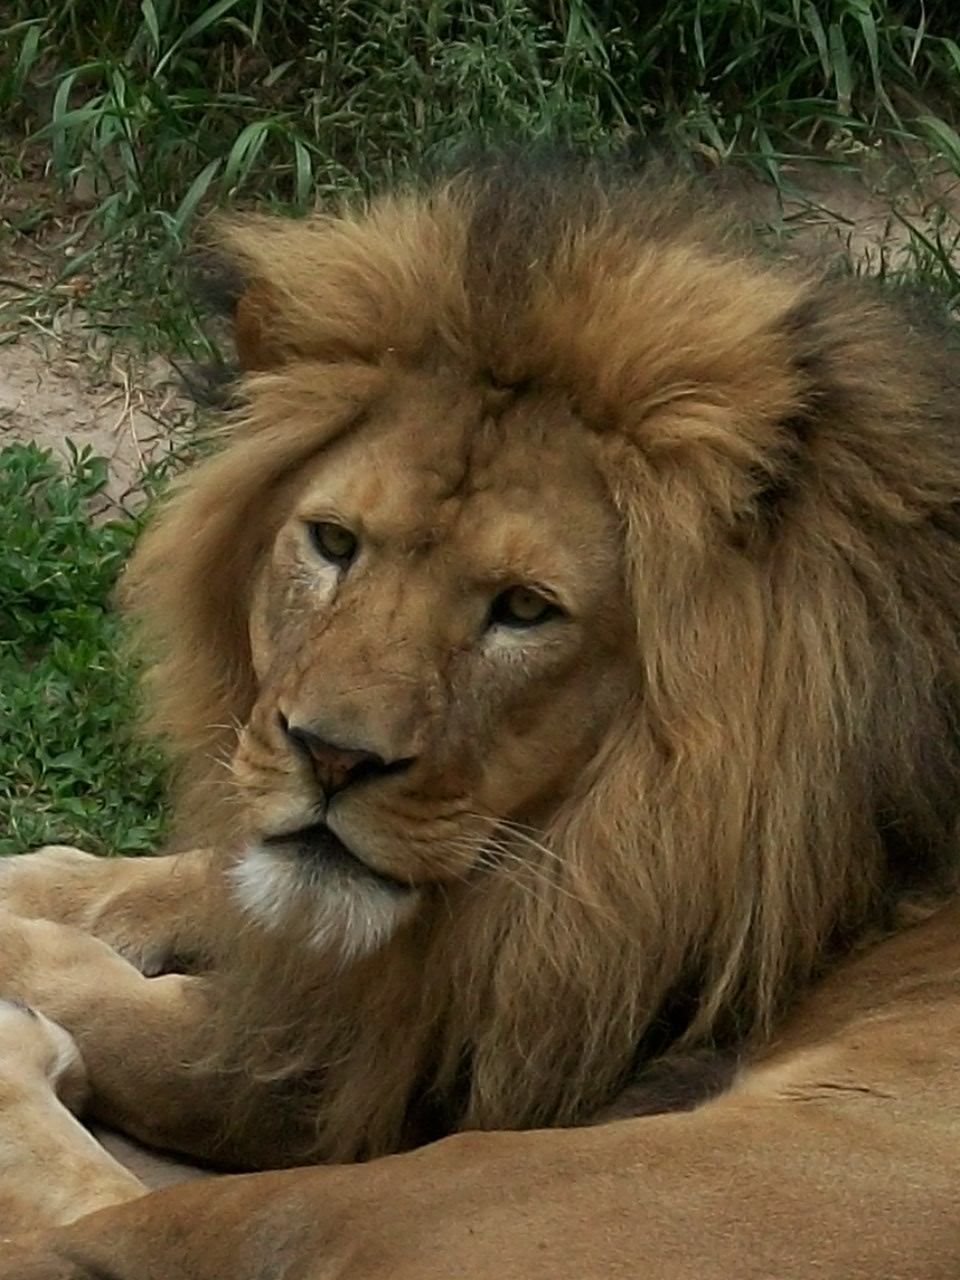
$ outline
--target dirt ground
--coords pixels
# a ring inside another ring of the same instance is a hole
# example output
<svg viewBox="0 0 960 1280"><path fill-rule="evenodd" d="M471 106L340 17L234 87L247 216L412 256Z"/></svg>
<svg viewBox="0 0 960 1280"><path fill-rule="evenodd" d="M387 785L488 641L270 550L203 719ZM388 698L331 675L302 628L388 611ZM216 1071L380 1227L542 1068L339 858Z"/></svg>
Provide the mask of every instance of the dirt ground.
<svg viewBox="0 0 960 1280"><path fill-rule="evenodd" d="M105 515L135 508L141 498L138 482L147 467L161 460L187 434L194 410L175 367L163 355L145 355L138 344L105 331L83 305L90 275L81 273L58 284L59 276L76 246L68 243L84 211L56 193L42 175L13 180L0 173L0 448L11 442L32 442L67 458L69 441L79 449L88 448L108 461L109 481L103 504ZM95 257L89 274L98 270ZM26 222L30 231L18 230Z"/></svg>
<svg viewBox="0 0 960 1280"><path fill-rule="evenodd" d="M177 373L158 356L148 361L118 354L102 359L93 358L96 335L81 331L68 342L62 333L65 316L54 331L19 336L0 347L0 447L11 441L34 442L67 458L69 440L107 459L110 473L105 510L134 510L139 502L138 481L148 466L161 460L190 422L193 410L179 389Z"/></svg>
<svg viewBox="0 0 960 1280"><path fill-rule="evenodd" d="M0 192L0 445L12 441L33 441L66 456L68 440L92 449L109 460L110 478L105 507L129 509L138 502L138 480L146 466L161 459L189 430L193 410L176 369L162 356L145 357L107 337L84 312L82 291L74 285L54 286L41 320L27 313L22 299L38 287L50 287L57 261L56 238L48 221L38 235L3 234L5 221L39 194L23 186ZM727 185L752 219L761 217L793 240L802 253L831 256L844 251L859 261L902 263L908 252L909 234L893 210L930 231L940 219L940 238L953 246L955 260L960 264L960 182L955 175L928 176L922 197L912 182L890 179L890 169L867 164L860 176L809 165L795 177L805 196L781 204L774 189L745 174L734 174Z"/></svg>

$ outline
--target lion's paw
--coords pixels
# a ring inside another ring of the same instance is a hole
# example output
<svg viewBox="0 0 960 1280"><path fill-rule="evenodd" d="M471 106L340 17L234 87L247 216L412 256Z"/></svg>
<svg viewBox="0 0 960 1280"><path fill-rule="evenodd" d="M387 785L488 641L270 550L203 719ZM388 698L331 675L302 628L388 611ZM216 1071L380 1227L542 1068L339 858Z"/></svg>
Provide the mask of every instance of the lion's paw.
<svg viewBox="0 0 960 1280"><path fill-rule="evenodd" d="M94 855L70 846L50 845L31 853L0 859L0 910L9 916L69 926L100 939L147 976L199 970L208 964L203 907L210 853L203 849L175 855L148 857L114 857Z"/></svg>
<svg viewBox="0 0 960 1280"><path fill-rule="evenodd" d="M51 864L60 864L66 866L74 866L80 863L88 864L98 856L74 846L60 845L44 845L33 851L31 857L38 859L42 858Z"/></svg>
<svg viewBox="0 0 960 1280"><path fill-rule="evenodd" d="M0 997L0 1096L27 1083L46 1082L67 1108L76 1113L84 1106L88 1092L87 1075L79 1050L72 1036L62 1027L37 1010L16 1000Z"/></svg>
<svg viewBox="0 0 960 1280"><path fill-rule="evenodd" d="M99 1209L138 1196L144 1191L141 1182L123 1168L101 1146L76 1117L87 1099L87 1077L78 1047L66 1030L38 1011L15 1000L0 998L0 1250L6 1260L6 1237L59 1225ZM27 1275L33 1272L0 1269L0 1274Z"/></svg>
<svg viewBox="0 0 960 1280"><path fill-rule="evenodd" d="M13 914L29 918L47 918L71 924L76 913L79 894L100 861L96 856L71 846L49 845L34 852L0 858L0 905Z"/></svg>

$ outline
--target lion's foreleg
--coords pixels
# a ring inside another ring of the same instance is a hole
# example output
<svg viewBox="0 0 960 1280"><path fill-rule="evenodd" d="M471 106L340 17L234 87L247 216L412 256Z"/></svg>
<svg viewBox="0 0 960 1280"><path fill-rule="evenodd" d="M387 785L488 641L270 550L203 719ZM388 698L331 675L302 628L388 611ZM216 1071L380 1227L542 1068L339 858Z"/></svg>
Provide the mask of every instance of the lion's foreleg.
<svg viewBox="0 0 960 1280"><path fill-rule="evenodd" d="M49 846L36 852L0 860L0 906L15 915L70 925L103 940L149 975L183 967L202 968L209 934L208 907L213 882L210 873L210 852L203 849L175 855L134 858L97 857L68 846Z"/></svg>
<svg viewBox="0 0 960 1280"><path fill-rule="evenodd" d="M205 1158L216 1158L218 1137L227 1111L228 1082L193 1065L203 1058L212 1020L206 979L173 974L149 979L102 942L72 927L0 913L0 993L39 1010L74 1036L87 1069L91 1090L88 1114L151 1145Z"/></svg>
<svg viewBox="0 0 960 1280"><path fill-rule="evenodd" d="M960 1262L952 1130L934 1099L902 1115L899 1100L829 1095L822 1104L733 1096L701 1110L570 1131L460 1135L415 1152L362 1164L224 1178L180 1186L101 1212L44 1236L12 1266L0 1251L0 1280L95 1280L256 1280L267 1275L299 1280L477 1280L577 1280L602 1276L607 1280L806 1280L812 1276L867 1280L955 1280Z"/></svg>
<svg viewBox="0 0 960 1280"><path fill-rule="evenodd" d="M32 1229L63 1224L108 1205L114 1205L140 1196L145 1190L140 1182L106 1153L72 1114L86 1099L87 1083L81 1057L70 1035L42 1015L19 1004L0 1000L0 1237Z"/></svg>

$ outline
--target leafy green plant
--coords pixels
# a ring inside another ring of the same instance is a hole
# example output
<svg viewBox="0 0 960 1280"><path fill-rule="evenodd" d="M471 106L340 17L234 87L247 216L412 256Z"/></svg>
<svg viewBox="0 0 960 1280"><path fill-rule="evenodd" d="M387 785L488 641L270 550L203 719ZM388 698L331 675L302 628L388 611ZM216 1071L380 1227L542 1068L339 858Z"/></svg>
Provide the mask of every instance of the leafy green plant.
<svg viewBox="0 0 960 1280"><path fill-rule="evenodd" d="M109 596L137 529L133 519L95 524L89 514L91 500L101 491L107 477L104 460L76 450L66 471L47 453L33 445L15 444L0 452L0 854L22 851L43 843L77 843L94 851L134 853L155 845L161 832L159 762L151 751L131 739L134 697L129 667L121 660L118 623L109 607Z"/></svg>

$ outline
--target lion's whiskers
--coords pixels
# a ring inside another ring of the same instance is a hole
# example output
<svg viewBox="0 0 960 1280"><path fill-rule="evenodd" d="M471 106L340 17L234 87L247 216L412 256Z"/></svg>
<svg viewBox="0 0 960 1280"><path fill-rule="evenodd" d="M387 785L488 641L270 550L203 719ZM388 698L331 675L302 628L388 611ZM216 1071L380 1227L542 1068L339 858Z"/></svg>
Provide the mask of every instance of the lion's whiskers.
<svg viewBox="0 0 960 1280"><path fill-rule="evenodd" d="M459 865L464 856L468 857L472 868L508 879L511 885L539 904L548 906L560 900L584 908L609 927L616 928L621 922L594 897L578 892L562 882L567 864L559 854L520 826L505 820L498 824L505 834L494 833L476 837L462 836L446 842L441 854L445 852ZM528 849L546 861L546 868L533 858L523 856L508 840L508 836L516 837ZM470 814L472 818L489 820L478 814Z"/></svg>

